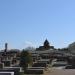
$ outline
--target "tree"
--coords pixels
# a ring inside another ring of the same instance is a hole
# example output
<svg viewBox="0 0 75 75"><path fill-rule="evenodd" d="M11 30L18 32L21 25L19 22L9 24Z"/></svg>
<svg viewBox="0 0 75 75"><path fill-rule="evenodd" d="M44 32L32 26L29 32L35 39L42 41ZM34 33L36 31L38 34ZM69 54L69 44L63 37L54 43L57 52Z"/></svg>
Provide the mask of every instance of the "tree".
<svg viewBox="0 0 75 75"><path fill-rule="evenodd" d="M20 65L23 69L25 74L25 72L28 66L28 64L31 64L32 63L32 59L31 54L27 51L23 50L21 53L20 58Z"/></svg>

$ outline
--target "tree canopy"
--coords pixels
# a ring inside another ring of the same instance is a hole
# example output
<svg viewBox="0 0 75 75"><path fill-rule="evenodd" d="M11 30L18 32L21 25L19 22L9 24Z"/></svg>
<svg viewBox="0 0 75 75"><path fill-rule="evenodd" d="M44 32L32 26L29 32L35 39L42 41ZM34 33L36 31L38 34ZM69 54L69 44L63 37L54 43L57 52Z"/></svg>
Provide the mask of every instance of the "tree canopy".
<svg viewBox="0 0 75 75"><path fill-rule="evenodd" d="M25 71L28 66L28 63L29 65L32 61L32 58L30 53L27 51L23 50L21 53L20 58L20 66L23 67L23 68Z"/></svg>

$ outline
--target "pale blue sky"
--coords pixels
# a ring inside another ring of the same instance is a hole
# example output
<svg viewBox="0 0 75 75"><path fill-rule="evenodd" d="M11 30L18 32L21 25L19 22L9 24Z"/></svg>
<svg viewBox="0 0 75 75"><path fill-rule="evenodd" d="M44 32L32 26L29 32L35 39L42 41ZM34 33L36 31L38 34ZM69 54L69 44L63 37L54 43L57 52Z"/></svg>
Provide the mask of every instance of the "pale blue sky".
<svg viewBox="0 0 75 75"><path fill-rule="evenodd" d="M26 47L28 46L32 46L39 47L37 46L42 45L43 41L47 38L51 44L52 46L53 44L56 48L60 48L68 46L68 44L69 44L75 41L75 0L0 0L0 49L4 48L4 43L7 42L9 43L9 48L17 48L21 49Z"/></svg>

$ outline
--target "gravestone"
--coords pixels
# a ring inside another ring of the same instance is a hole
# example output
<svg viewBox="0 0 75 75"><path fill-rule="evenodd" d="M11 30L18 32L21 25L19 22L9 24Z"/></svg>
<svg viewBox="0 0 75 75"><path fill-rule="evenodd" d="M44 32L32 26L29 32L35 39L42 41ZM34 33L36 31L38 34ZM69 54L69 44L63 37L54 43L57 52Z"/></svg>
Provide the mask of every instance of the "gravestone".
<svg viewBox="0 0 75 75"><path fill-rule="evenodd" d="M11 66L11 60L4 60L1 62L5 64L3 65L8 67L9 66Z"/></svg>
<svg viewBox="0 0 75 75"><path fill-rule="evenodd" d="M38 63L35 63L31 66L34 67L45 67L46 68L47 67L47 63L42 63L36 62Z"/></svg>
<svg viewBox="0 0 75 75"><path fill-rule="evenodd" d="M14 72L0 72L0 75L14 75Z"/></svg>
<svg viewBox="0 0 75 75"><path fill-rule="evenodd" d="M45 63L50 64L50 59L42 59L37 61L37 62L41 63Z"/></svg>
<svg viewBox="0 0 75 75"><path fill-rule="evenodd" d="M15 68L16 69L8 69L10 68L7 69L3 68L5 69L0 69L0 72L14 72L14 75L20 75L20 73L19 69Z"/></svg>
<svg viewBox="0 0 75 75"><path fill-rule="evenodd" d="M22 67L4 67L4 69L18 69L20 73L21 71L22 73Z"/></svg>
<svg viewBox="0 0 75 75"><path fill-rule="evenodd" d="M28 74L44 74L44 70L42 69L27 69L25 73Z"/></svg>
<svg viewBox="0 0 75 75"><path fill-rule="evenodd" d="M4 67L4 63L0 63L0 69L3 69Z"/></svg>

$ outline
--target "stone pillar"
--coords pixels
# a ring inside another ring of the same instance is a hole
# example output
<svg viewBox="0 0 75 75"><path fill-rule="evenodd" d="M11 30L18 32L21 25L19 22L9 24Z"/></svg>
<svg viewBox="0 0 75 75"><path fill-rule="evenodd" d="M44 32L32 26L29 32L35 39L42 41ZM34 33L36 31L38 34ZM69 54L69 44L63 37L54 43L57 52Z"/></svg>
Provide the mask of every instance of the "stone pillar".
<svg viewBox="0 0 75 75"><path fill-rule="evenodd" d="M8 47L8 43L5 43L5 52L7 52Z"/></svg>

